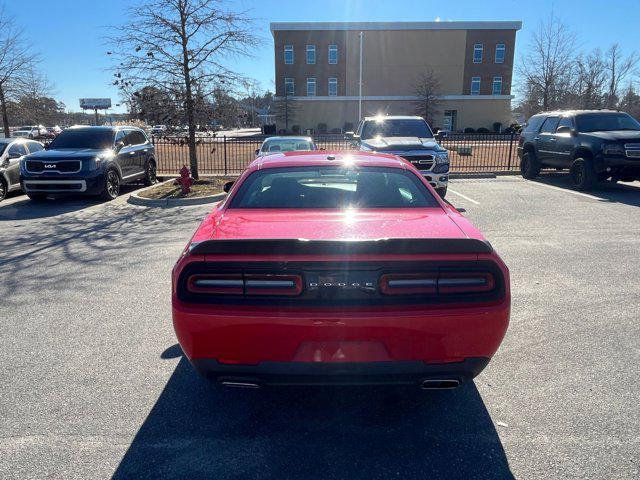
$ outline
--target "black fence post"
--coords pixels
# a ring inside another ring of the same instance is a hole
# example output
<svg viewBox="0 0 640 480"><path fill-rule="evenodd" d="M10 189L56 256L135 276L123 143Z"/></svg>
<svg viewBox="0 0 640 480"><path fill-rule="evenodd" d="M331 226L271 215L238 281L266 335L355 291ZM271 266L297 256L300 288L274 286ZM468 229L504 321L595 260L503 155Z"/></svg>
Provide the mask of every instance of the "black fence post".
<svg viewBox="0 0 640 480"><path fill-rule="evenodd" d="M224 161L224 174L226 175L228 174L227 155L227 138L225 134L223 137L223 141Z"/></svg>
<svg viewBox="0 0 640 480"><path fill-rule="evenodd" d="M513 144L514 136L514 132L511 132L510 136L509 149L508 160L507 171L511 171L512 158Z"/></svg>

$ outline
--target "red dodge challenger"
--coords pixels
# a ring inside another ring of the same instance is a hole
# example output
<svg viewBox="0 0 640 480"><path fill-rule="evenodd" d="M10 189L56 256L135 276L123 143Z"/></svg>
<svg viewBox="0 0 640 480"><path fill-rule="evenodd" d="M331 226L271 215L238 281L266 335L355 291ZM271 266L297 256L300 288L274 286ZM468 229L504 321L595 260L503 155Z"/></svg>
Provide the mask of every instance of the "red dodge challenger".
<svg viewBox="0 0 640 480"><path fill-rule="evenodd" d="M433 388L452 388L480 373L499 346L507 328L510 311L510 286L508 268L478 230L454 208L442 200L412 165L393 155L359 152L328 152L312 151L270 155L255 160L230 188L229 195L202 222L173 269L172 307L174 328L184 353L199 372L222 385L255 388L265 385L399 384Z"/></svg>

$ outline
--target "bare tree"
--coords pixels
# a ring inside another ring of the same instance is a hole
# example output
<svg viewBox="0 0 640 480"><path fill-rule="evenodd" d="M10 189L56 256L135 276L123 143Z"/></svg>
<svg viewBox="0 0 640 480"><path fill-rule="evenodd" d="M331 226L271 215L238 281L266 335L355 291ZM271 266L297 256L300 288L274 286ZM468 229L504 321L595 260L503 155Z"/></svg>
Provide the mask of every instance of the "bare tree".
<svg viewBox="0 0 640 480"><path fill-rule="evenodd" d="M607 71L601 50L597 49L586 56L579 55L575 61L576 69L576 88L573 89L577 98L577 105L572 105L584 109L593 109L602 107L604 93L603 88L606 83L607 77Z"/></svg>
<svg viewBox="0 0 640 480"><path fill-rule="evenodd" d="M540 107L544 110L555 108L560 104L571 83L576 38L574 34L570 32L566 26L552 15L545 21L540 24L539 28L534 34L528 53L522 60L518 68L518 72L522 78L522 89L530 95L537 97Z"/></svg>
<svg viewBox="0 0 640 480"><path fill-rule="evenodd" d="M419 98L415 101L416 113L424 118L428 123L433 124L434 115L438 113L437 108L439 101L440 89L441 85L438 77L432 69L428 68L419 75L414 85L414 95Z"/></svg>
<svg viewBox="0 0 640 480"><path fill-rule="evenodd" d="M206 97L208 86L230 85L238 81L239 75L227 68L224 63L227 59L249 54L250 47L257 44L257 39L250 30L252 22L244 12L238 13L223 9L221 0L148 0L129 8L126 24L114 28L116 34L109 40L113 47L112 54L118 59L117 80L137 86L155 86L159 88L175 86L184 97L184 105L189 133L189 147L190 167L194 177L198 179L198 166L196 152L196 89Z"/></svg>
<svg viewBox="0 0 640 480"><path fill-rule="evenodd" d="M298 104L294 96L288 94L285 88L284 95L276 100L274 115L277 123L284 126L284 130L288 132L291 124L294 124L298 109Z"/></svg>
<svg viewBox="0 0 640 480"><path fill-rule="evenodd" d="M22 29L17 26L14 19L6 13L4 6L0 6L0 107L5 137L10 137L9 121L7 110L7 102L13 97L19 94L20 88L24 86L25 76L31 74L38 59L31 46L24 37Z"/></svg>
<svg viewBox="0 0 640 480"><path fill-rule="evenodd" d="M606 97L606 104L607 108L616 108L618 102L620 85L628 78L635 73L639 58L635 52L624 58L618 43L611 46L607 52L606 57L606 69L608 73L608 89Z"/></svg>

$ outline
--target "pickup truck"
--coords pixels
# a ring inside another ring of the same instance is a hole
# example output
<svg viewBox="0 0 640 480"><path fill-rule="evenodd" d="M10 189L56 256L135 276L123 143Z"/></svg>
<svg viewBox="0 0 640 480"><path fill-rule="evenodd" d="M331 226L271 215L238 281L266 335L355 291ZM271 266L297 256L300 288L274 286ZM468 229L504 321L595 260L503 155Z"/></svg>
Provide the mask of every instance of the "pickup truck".
<svg viewBox="0 0 640 480"><path fill-rule="evenodd" d="M450 164L448 151L438 144L429 125L422 117L414 116L377 116L375 117L365 117L360 123L355 133L349 135L354 141L355 147L362 151L371 151L394 154L403 158L409 162L419 171L442 198L446 196Z"/></svg>

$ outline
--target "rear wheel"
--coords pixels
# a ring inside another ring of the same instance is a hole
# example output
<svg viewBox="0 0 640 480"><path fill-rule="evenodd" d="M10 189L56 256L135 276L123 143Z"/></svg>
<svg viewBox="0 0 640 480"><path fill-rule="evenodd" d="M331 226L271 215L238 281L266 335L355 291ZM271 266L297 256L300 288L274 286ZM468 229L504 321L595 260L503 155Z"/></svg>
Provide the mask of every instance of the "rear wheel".
<svg viewBox="0 0 640 480"><path fill-rule="evenodd" d="M578 190L587 190L591 189L596 185L598 178L589 159L579 158L572 163L570 170L571 185Z"/></svg>
<svg viewBox="0 0 640 480"><path fill-rule="evenodd" d="M157 169L156 164L154 160L150 160L147 164L145 177L144 180L144 186L150 186L156 183L157 179Z"/></svg>
<svg viewBox="0 0 640 480"><path fill-rule="evenodd" d="M120 190L120 179L118 173L113 169L111 169L106 172L104 182L104 186L100 196L103 200L108 201L113 200L118 197Z"/></svg>
<svg viewBox="0 0 640 480"><path fill-rule="evenodd" d="M539 176L541 166L535 156L532 152L526 152L522 157L520 166L522 177L526 179L533 179Z"/></svg>

